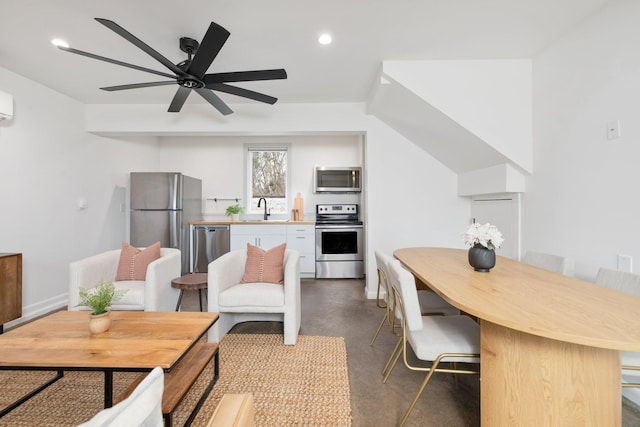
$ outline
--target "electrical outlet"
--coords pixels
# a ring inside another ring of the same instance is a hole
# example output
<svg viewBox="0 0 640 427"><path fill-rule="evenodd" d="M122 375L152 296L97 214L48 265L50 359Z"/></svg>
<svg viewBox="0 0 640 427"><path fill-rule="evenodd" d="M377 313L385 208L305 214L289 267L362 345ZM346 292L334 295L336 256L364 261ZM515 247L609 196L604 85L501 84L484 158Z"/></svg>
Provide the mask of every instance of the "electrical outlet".
<svg viewBox="0 0 640 427"><path fill-rule="evenodd" d="M628 255L618 254L617 268L619 271L628 272L632 272L632 256Z"/></svg>
<svg viewBox="0 0 640 427"><path fill-rule="evenodd" d="M620 120L616 120L614 121L607 122L607 138L608 140L612 140L620 138L621 134L620 129Z"/></svg>

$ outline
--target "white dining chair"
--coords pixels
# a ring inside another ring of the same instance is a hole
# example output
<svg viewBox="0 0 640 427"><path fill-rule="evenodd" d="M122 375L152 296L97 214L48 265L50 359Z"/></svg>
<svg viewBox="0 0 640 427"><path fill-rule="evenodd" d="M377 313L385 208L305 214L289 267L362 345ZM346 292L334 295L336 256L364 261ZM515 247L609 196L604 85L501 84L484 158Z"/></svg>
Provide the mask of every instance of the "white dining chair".
<svg viewBox="0 0 640 427"><path fill-rule="evenodd" d="M548 270L563 274L572 277L574 276L574 261L572 258L568 257L550 254L528 250L523 258L524 263Z"/></svg>
<svg viewBox="0 0 640 427"><path fill-rule="evenodd" d="M405 366L409 369L415 371L426 372L426 376L414 398L400 421L399 426L403 426L424 390L435 372L455 374L480 374L477 366L480 362L480 329L478 323L466 315L434 316L422 316L421 313L413 275L401 266L400 262L392 259L389 264L391 287L402 315L401 327L402 325L401 352ZM411 365L407 356L407 350L408 344L418 359L431 362L431 366L427 367ZM472 364L468 369L458 367L458 362L465 365ZM442 362L449 362L449 367L441 367Z"/></svg>
<svg viewBox="0 0 640 427"><path fill-rule="evenodd" d="M375 253L378 270L378 275L380 283L385 292L384 298L386 307L385 313L370 343L371 347L375 342L381 329L386 322L390 328L391 333L398 337L398 340L382 370L383 382L385 382L392 367L391 363L396 364L398 359L393 356L399 353L401 346L400 331L399 333L401 314L397 306L389 280L389 273L388 264L394 258L377 249ZM427 290L417 290L421 315L457 315L460 313L458 309L447 302L434 292Z"/></svg>
<svg viewBox="0 0 640 427"><path fill-rule="evenodd" d="M373 346L381 330L385 323L389 324L393 331L392 319L395 318L389 312L393 310L392 297L388 284L388 280L385 269L383 265L386 255L377 249L375 255L377 267L377 276L378 280L377 287L377 292L376 305L381 308L385 308L385 312L373 337L369 346ZM380 291L382 290L384 293L380 298Z"/></svg>
<svg viewBox="0 0 640 427"><path fill-rule="evenodd" d="M636 296L640 296L640 274L615 270L604 268L600 268L596 277L596 283L603 286ZM636 388L640 387L640 353L627 351L621 351L622 377L622 387L627 388Z"/></svg>
<svg viewBox="0 0 640 427"><path fill-rule="evenodd" d="M389 284L388 262L394 258L379 250L375 250L375 254L377 266L378 280L378 287L384 291L382 299L384 305L377 302L378 306L386 309L383 317L370 343L372 347L383 325L387 322L395 334L395 329L399 328L399 324L395 320L400 318L398 310L393 301L393 293ZM418 290L418 295L420 307L422 315L456 315L460 314L460 310L450 304L437 294L429 290ZM392 315L395 311L396 316Z"/></svg>

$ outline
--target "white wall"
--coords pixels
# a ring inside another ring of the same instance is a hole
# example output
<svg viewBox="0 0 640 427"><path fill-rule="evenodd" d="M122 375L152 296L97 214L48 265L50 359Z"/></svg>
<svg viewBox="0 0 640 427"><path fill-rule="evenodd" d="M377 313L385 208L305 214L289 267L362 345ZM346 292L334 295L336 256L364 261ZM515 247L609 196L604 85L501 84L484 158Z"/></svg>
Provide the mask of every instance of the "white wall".
<svg viewBox="0 0 640 427"><path fill-rule="evenodd" d="M541 53L534 61L534 173L528 180L523 200L523 253L530 249L573 256L576 262L576 276L593 281L599 267L617 268L617 254L626 254L634 257L636 271L640 271L640 255L638 223L640 216L640 199L636 196L640 177L640 123L637 118L640 107L640 27L636 24L640 11L640 2L623 1L612 3ZM606 122L617 119L621 122L622 138L609 142L606 137Z"/></svg>
<svg viewBox="0 0 640 427"><path fill-rule="evenodd" d="M150 137L125 140L107 139L83 132L84 105L0 67L0 90L14 95L14 116L12 121L0 122L0 252L21 252L23 256L23 318L38 315L66 303L69 262L104 250L119 247L124 237L124 214L120 212L120 203L124 202L124 190L126 186L126 172L133 167L146 168L159 162L155 139ZM78 199L86 199L87 210L78 210Z"/></svg>
<svg viewBox="0 0 640 427"><path fill-rule="evenodd" d="M474 135L506 157L524 171L530 172L532 167L531 144L531 98L532 94L531 81L531 63L530 59L504 60L489 59L485 60L438 60L416 61L383 61L383 75L397 81ZM448 145L454 150L459 147L458 141L450 141Z"/></svg>
<svg viewBox="0 0 640 427"><path fill-rule="evenodd" d="M366 194L368 216L366 217L368 262L367 269L369 289L374 291L376 277L374 250L379 249L391 255L395 249L415 246L464 247L462 235L468 228L470 217L470 199L457 197L457 175L418 147L378 120L371 117L365 146L367 171Z"/></svg>

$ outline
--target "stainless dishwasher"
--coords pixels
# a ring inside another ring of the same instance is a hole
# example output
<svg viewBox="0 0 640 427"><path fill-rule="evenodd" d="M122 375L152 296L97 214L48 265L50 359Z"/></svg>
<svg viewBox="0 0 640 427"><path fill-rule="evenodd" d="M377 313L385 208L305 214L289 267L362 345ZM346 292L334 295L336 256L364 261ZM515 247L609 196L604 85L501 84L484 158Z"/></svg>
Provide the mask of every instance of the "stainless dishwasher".
<svg viewBox="0 0 640 427"><path fill-rule="evenodd" d="M204 273L208 272L208 264L230 250L230 229L228 225L192 225L190 259L191 273Z"/></svg>

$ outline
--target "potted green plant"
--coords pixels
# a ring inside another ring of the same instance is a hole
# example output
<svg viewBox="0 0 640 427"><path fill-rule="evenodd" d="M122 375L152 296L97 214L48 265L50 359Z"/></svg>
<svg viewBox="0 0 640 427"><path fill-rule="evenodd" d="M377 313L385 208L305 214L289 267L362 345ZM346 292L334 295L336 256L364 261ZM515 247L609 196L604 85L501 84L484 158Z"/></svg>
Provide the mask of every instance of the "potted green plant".
<svg viewBox="0 0 640 427"><path fill-rule="evenodd" d="M93 333L99 333L108 330L110 323L109 313L108 308L115 302L121 299L124 294L129 290L125 289L116 290L112 281L102 281L93 289L79 288L80 303L76 306L85 306L91 308L91 315L89 323L89 330Z"/></svg>
<svg viewBox="0 0 640 427"><path fill-rule="evenodd" d="M239 215L244 212L243 211L243 207L236 203L236 204L228 206L226 209L226 215L231 217L232 222L236 222L239 221Z"/></svg>

